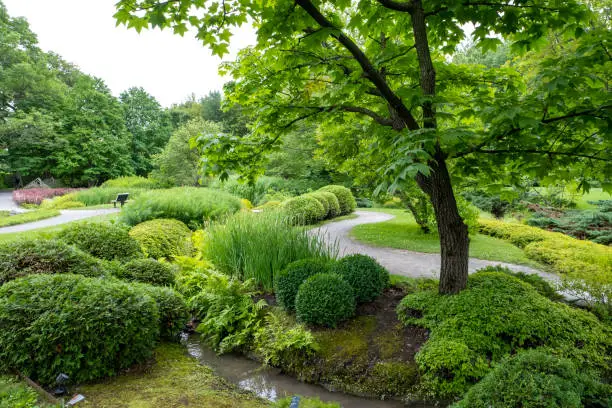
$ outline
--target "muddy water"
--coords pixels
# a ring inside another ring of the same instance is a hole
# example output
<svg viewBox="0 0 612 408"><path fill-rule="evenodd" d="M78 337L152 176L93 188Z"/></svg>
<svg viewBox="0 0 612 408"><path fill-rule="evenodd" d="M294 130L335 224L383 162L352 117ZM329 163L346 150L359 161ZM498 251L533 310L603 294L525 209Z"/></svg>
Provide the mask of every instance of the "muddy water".
<svg viewBox="0 0 612 408"><path fill-rule="evenodd" d="M292 377L280 373L278 369L262 366L261 364L241 356L231 355L218 356L209 348L201 343L198 335L192 335L185 339L189 354L198 359L201 363L214 369L215 373L231 382L236 384L239 388L251 391L263 398L273 401L287 396L300 395L306 397L318 397L323 401L333 401L338 403L344 408L401 408L405 407L420 408L428 408L436 406L422 403L413 403L406 405L398 401L384 401L362 398L341 393L329 391L321 386L304 383Z"/></svg>

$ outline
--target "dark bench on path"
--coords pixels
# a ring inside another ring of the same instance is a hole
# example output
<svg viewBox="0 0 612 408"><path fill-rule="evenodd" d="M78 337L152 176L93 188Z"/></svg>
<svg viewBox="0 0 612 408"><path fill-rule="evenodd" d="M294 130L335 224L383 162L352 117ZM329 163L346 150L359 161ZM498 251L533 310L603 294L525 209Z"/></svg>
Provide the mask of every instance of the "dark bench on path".
<svg viewBox="0 0 612 408"><path fill-rule="evenodd" d="M129 193L122 193L118 194L116 199L111 201L113 204L115 209L117 203L120 203L121 207L128 201Z"/></svg>

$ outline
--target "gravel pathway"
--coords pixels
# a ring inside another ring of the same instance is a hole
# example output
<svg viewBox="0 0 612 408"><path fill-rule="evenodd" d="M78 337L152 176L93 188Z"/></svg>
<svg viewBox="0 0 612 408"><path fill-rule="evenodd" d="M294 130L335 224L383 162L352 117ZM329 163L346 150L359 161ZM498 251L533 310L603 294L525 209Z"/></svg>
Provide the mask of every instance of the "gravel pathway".
<svg viewBox="0 0 612 408"><path fill-rule="evenodd" d="M336 242L341 255L357 253L366 254L375 258L393 274L415 277L431 277L438 278L440 266L440 255L389 248L372 246L358 242L350 237L350 232L356 225L384 222L395 217L384 213L362 211L356 211L357 218L328 223L311 231L320 234L330 243ZM559 279L555 275L537 270L526 266L510 264L497 261L492 261L470 258L469 263L469 269L470 273L487 266L494 265L501 265L516 271L539 275L549 280L555 281Z"/></svg>
<svg viewBox="0 0 612 408"><path fill-rule="evenodd" d="M86 219L87 218L119 212L121 209L98 209L94 210L64 210L60 211L61 215L43 220L33 222L0 228L0 234L21 232L53 226L59 225L78 220Z"/></svg>

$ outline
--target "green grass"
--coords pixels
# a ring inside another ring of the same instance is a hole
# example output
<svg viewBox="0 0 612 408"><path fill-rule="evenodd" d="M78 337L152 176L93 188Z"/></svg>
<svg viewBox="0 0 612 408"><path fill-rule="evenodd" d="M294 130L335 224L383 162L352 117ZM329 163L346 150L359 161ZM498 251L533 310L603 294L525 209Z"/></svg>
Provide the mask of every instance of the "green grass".
<svg viewBox="0 0 612 408"><path fill-rule="evenodd" d="M366 211L372 211L390 214L396 218L385 222L373 224L365 224L357 226L351 231L351 236L361 242L375 246L409 250L418 252L433 253L440 253L440 244L437 234L423 234L410 213L404 210L392 209L360 209ZM540 265L526 256L523 250L503 240L484 235L478 234L470 238L470 257L487 260L497 261L541 267Z"/></svg>
<svg viewBox="0 0 612 408"><path fill-rule="evenodd" d="M576 203L576 208L581 210L588 209L592 209L596 207L588 202L590 201L612 200L612 195L608 193L604 192L602 188L593 188L588 193L581 196L577 198Z"/></svg>
<svg viewBox="0 0 612 408"><path fill-rule="evenodd" d="M60 215L60 212L57 210L35 210L11 216L4 217L0 217L0 227L2 227L27 223L41 220L53 217Z"/></svg>
<svg viewBox="0 0 612 408"><path fill-rule="evenodd" d="M0 375L0 407L3 408L15 407L22 408L59 408L60 404L53 404L49 403L31 387L19 378L12 375Z"/></svg>

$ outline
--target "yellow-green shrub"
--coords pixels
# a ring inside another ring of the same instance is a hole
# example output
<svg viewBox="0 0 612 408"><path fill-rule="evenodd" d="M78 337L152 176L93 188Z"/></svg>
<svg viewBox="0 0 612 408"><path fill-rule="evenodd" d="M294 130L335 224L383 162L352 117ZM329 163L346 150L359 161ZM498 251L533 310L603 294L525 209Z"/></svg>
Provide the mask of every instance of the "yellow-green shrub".
<svg viewBox="0 0 612 408"><path fill-rule="evenodd" d="M85 207L84 203L77 200L76 193L70 193L65 195L43 200L40 206L41 209L64 209Z"/></svg>
<svg viewBox="0 0 612 408"><path fill-rule="evenodd" d="M173 219L156 219L143 222L135 226L129 231L129 235L139 243L142 250L145 255L152 258L170 258L178 256L187 256L192 254L193 250L193 246L191 240L191 232L187 226L181 221Z"/></svg>
<svg viewBox="0 0 612 408"><path fill-rule="evenodd" d="M531 243L544 240L555 234L538 228L516 223L509 223L501 221L480 219L479 221L480 227L480 232L484 234L489 235L509 241L515 245L522 248ZM562 236L562 234L556 234L558 235Z"/></svg>

